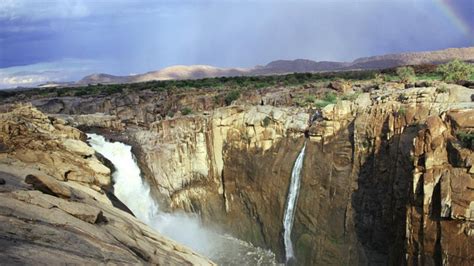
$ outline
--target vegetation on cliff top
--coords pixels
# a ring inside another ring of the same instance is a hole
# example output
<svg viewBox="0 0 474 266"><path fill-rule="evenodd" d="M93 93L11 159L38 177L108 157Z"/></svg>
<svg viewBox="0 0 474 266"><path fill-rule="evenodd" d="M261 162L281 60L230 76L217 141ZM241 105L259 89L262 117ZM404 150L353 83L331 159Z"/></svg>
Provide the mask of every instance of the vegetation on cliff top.
<svg viewBox="0 0 474 266"><path fill-rule="evenodd" d="M467 148L474 149L474 132L458 131L456 134L458 138Z"/></svg>
<svg viewBox="0 0 474 266"><path fill-rule="evenodd" d="M445 64L439 66L437 70L441 73L442 77L443 80L449 82L459 82L464 80L468 80L473 74L474 76L474 66L470 64L464 62L460 60L455 60Z"/></svg>
<svg viewBox="0 0 474 266"><path fill-rule="evenodd" d="M400 67L396 69L396 72L401 82L406 83L411 82L416 78L415 71L413 68L414 67Z"/></svg>
<svg viewBox="0 0 474 266"><path fill-rule="evenodd" d="M415 80L439 80L443 79L455 82L461 80L474 80L474 73L472 65L458 61L455 61L439 67L435 65L419 65L410 67L406 67L377 70L346 71L334 72L302 73L295 73L283 75L249 76L223 77L209 78L190 80L177 80L153 81L138 83L114 84L100 84L75 87L63 87L38 89L38 88L22 90L8 90L0 91L0 98L16 97L17 96L28 97L37 96L42 97L85 96L108 95L125 92L133 91L150 90L156 92L162 92L192 89L209 89L228 92L224 100L227 105L239 98L240 91L258 89L270 87L288 87L295 86L340 80L374 80L375 83L381 83L391 81L411 82Z"/></svg>

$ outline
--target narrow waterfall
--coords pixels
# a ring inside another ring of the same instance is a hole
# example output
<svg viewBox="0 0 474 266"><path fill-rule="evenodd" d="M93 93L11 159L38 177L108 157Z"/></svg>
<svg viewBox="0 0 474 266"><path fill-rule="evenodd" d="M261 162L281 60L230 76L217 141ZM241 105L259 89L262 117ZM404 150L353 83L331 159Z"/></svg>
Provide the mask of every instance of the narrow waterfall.
<svg viewBox="0 0 474 266"><path fill-rule="evenodd" d="M131 146L118 142L112 142L106 141L104 137L96 134L87 134L89 138L89 144L99 153L112 162L116 169L112 175L114 183L114 193L135 215L139 220L147 224L162 234L178 242L191 248L195 251L207 257L221 265L276 265L275 255L271 252L254 246L248 243L232 237L228 235L219 233L202 226L198 217L187 213L169 213L161 212L158 205L150 194L150 186L141 178L141 172L137 164L131 151Z"/></svg>
<svg viewBox="0 0 474 266"><path fill-rule="evenodd" d="M301 172L303 164L306 145L306 141L298 156L293 167L286 205L283 222L284 230L284 243L285 247L286 261L289 262L294 256L293 245L291 239L291 233L293 225L295 214L297 201L300 187L301 177Z"/></svg>

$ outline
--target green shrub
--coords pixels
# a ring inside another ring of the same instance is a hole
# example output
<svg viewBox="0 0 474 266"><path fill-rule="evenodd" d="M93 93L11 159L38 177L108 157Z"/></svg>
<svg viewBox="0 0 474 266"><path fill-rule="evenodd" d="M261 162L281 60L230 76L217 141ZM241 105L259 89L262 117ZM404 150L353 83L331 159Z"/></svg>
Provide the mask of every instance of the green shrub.
<svg viewBox="0 0 474 266"><path fill-rule="evenodd" d="M225 96L224 100L226 104L226 105L230 105L233 101L237 100L240 96L240 92L236 90L230 92Z"/></svg>
<svg viewBox="0 0 474 266"><path fill-rule="evenodd" d="M357 92L350 94L346 94L341 97L341 100L353 101L357 99L361 93L362 92Z"/></svg>
<svg viewBox="0 0 474 266"><path fill-rule="evenodd" d="M436 92L439 93L444 93L448 92L448 90L447 86L443 85L439 86L441 87L436 88Z"/></svg>
<svg viewBox="0 0 474 266"><path fill-rule="evenodd" d="M315 99L314 95L308 95L307 97L306 95L305 101L308 103L314 103L316 99Z"/></svg>
<svg viewBox="0 0 474 266"><path fill-rule="evenodd" d="M403 102L408 100L410 98L404 93L400 93L402 94L399 94L398 98L397 96L398 101Z"/></svg>
<svg viewBox="0 0 474 266"><path fill-rule="evenodd" d="M336 103L338 99L336 94L333 92L326 92L324 96L321 100L316 101L315 106L319 108L323 108L328 105Z"/></svg>
<svg viewBox="0 0 474 266"><path fill-rule="evenodd" d="M474 133L470 132L458 131L456 134L459 140L467 147L471 149L474 149Z"/></svg>
<svg viewBox="0 0 474 266"><path fill-rule="evenodd" d="M74 93L74 96L84 96L89 94L87 90L86 89L82 89L77 91Z"/></svg>
<svg viewBox="0 0 474 266"><path fill-rule="evenodd" d="M470 76L474 74L474 66L470 64L464 62L460 60L456 59L446 64L440 65L437 69L438 72L442 75L442 79L445 81L450 82L458 82L463 80L467 80L471 77Z"/></svg>
<svg viewBox="0 0 474 266"><path fill-rule="evenodd" d="M66 89L60 88L62 89L58 89L57 92L57 96L60 97L68 95L68 91L69 93L68 89Z"/></svg>
<svg viewBox="0 0 474 266"><path fill-rule="evenodd" d="M315 103L315 106L319 108L323 108L332 103L324 101L319 101Z"/></svg>
<svg viewBox="0 0 474 266"><path fill-rule="evenodd" d="M385 74L380 73L376 73L374 77L374 81L377 85L381 84L386 81L387 77Z"/></svg>
<svg viewBox="0 0 474 266"><path fill-rule="evenodd" d="M263 120L263 125L264 127L268 127L270 125L271 121L272 121L270 117L266 116Z"/></svg>
<svg viewBox="0 0 474 266"><path fill-rule="evenodd" d="M180 110L182 115L188 115L192 113L193 112L191 108L187 107L185 107Z"/></svg>
<svg viewBox="0 0 474 266"><path fill-rule="evenodd" d="M324 98L321 100L331 103L336 103L337 101L337 95L333 92L326 92Z"/></svg>
<svg viewBox="0 0 474 266"><path fill-rule="evenodd" d="M396 70L396 72L401 82L406 83L411 82L414 80L416 76L413 67L398 67Z"/></svg>
<svg viewBox="0 0 474 266"><path fill-rule="evenodd" d="M294 99L293 102L297 107L305 107L306 105L306 103L300 98L296 98L298 99Z"/></svg>
<svg viewBox="0 0 474 266"><path fill-rule="evenodd" d="M111 95L117 93L122 93L123 91L123 86L119 85L109 85L105 87L105 88L102 86L104 88L103 90L104 93L108 95Z"/></svg>

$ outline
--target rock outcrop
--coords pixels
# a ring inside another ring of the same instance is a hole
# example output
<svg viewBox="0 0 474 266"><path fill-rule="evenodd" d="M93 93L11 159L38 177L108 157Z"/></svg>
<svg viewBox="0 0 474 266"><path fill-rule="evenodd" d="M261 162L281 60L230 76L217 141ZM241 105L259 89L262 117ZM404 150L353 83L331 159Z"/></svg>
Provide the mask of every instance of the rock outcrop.
<svg viewBox="0 0 474 266"><path fill-rule="evenodd" d="M63 120L51 118L30 106L21 106L5 113L0 113L0 143L5 148L5 152L1 155L6 159L18 160L26 164L34 165L39 169L59 180L70 180L84 183L97 189L101 186L106 186L110 185L110 170L106 167L94 156L95 151L84 142L86 136L82 132L76 129L65 125Z"/></svg>
<svg viewBox="0 0 474 266"><path fill-rule="evenodd" d="M455 118L456 109L472 108L473 104L468 97L472 90L458 86L448 86L448 91L442 92L435 87L386 90L360 94L355 101L343 101L323 107L321 117L314 120L309 128L310 114L303 109L290 109L265 106L259 107L231 107L214 110L207 115L188 116L154 123L150 130L136 131L131 134L137 145L143 147L143 155L160 194L169 197L170 207L197 212L209 222L217 222L242 238L270 248L282 256L281 223L291 169L298 152L303 143L306 130L309 140L303 171L303 178L293 236L296 247L296 254L301 264L372 264L403 263L405 255L413 247L408 228L413 222L406 217L413 199L409 192L414 182L414 141L434 116L440 118L448 111ZM445 258L453 258L466 254L445 250ZM466 115L457 115L457 120L450 118L453 123L464 123ZM453 240L469 249L469 239ZM297 126L283 126L292 121L298 121Z"/></svg>
<svg viewBox="0 0 474 266"><path fill-rule="evenodd" d="M266 210L257 212L250 210L249 196L256 205L260 202L275 204L274 210L282 211L285 198L285 191L280 188L285 186L291 170L291 164L287 164L283 174L269 180L263 177L251 189L248 183L256 172L269 170L261 165L272 164L278 172L281 165L271 161L275 153L279 153L280 160L284 160L290 149L296 152L299 148L298 143L302 143L305 129L310 115L297 108L277 108L269 106L235 106L215 110L207 115L201 116L190 116L174 119L165 120L152 124L150 130L132 132L131 137L135 143L141 147L144 164L148 166L155 185L162 196L168 199L168 203L171 208L178 208L200 213L207 222L224 225L229 231L264 247L266 242L261 232L263 224L256 223L256 213L266 213L265 230L273 230L274 239L270 242L278 244L280 221L271 211L272 206L265 206Z"/></svg>
<svg viewBox="0 0 474 266"><path fill-rule="evenodd" d="M456 265L471 265L474 261L474 228L474 165L474 152L456 138L456 132L473 130L474 126L474 109L450 111L440 117L433 116L428 118L424 129L420 131L415 139L413 152L414 160L413 184L410 190L410 206L407 211L407 242L408 246L407 255L408 263L414 265L424 264L433 265L449 264Z"/></svg>
<svg viewBox="0 0 474 266"><path fill-rule="evenodd" d="M283 259L282 222L291 170L298 153L306 139L307 145L302 174L302 181L292 236L298 265L351 264L430 264L445 263L473 265L472 204L473 154L469 146L461 141L459 132L472 133L473 90L465 87L434 82L418 83L412 89L398 83L371 84L359 83L333 84L332 89L354 93L334 104L319 108L292 107L302 95L318 95L332 88L279 88L244 93L234 106L224 107L213 101L218 93L206 90L165 96L161 94L131 94L121 101L117 95L96 99L62 98L65 107L56 113L71 115L66 119L77 126L106 128L120 132L120 136L133 145L141 167L163 207L199 213L206 223L216 224L244 240L271 249ZM170 117L166 112L191 105L195 114ZM41 99L33 101L44 110L53 99ZM93 119L76 118L76 114L97 116Z"/></svg>
<svg viewBox="0 0 474 266"><path fill-rule="evenodd" d="M64 121L49 117L28 105L22 105L0 114L0 177L3 181L0 186L0 262L7 264L36 264L40 262L50 264L155 264L178 265L213 265L213 263L190 250L160 235L128 213L114 207L100 187L110 185L110 170L96 158L94 150L82 141L84 135L81 131L65 125Z"/></svg>

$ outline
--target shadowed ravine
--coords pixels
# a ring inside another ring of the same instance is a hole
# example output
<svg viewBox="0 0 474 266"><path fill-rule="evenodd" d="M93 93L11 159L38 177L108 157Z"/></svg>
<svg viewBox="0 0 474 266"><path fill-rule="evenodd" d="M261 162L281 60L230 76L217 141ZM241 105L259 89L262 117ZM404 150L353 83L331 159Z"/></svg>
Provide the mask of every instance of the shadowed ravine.
<svg viewBox="0 0 474 266"><path fill-rule="evenodd" d="M185 213L167 213L161 212L158 205L151 195L149 185L142 180L140 170L131 151L131 146L118 142L107 142L104 137L94 134L88 134L89 140L89 144L99 153L112 162L116 170L113 174L114 187L114 191L116 195L121 201L125 203L138 219L155 229L164 235L208 257L220 265L276 265L274 254L270 252L254 246L248 243L237 239L225 234L220 234L203 226L198 217Z"/></svg>

